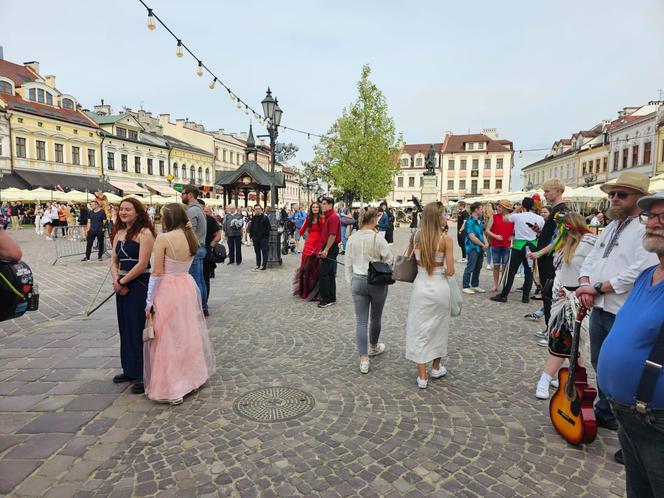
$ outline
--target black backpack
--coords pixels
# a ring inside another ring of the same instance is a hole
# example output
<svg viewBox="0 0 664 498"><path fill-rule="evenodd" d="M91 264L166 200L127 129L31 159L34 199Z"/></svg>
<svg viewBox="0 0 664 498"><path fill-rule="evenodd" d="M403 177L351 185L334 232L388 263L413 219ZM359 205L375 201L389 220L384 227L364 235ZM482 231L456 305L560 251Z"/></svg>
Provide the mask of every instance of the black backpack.
<svg viewBox="0 0 664 498"><path fill-rule="evenodd" d="M223 243L217 243L219 244L215 245L212 252L213 256L213 261L216 263L222 263L226 260L227 254L226 249Z"/></svg>

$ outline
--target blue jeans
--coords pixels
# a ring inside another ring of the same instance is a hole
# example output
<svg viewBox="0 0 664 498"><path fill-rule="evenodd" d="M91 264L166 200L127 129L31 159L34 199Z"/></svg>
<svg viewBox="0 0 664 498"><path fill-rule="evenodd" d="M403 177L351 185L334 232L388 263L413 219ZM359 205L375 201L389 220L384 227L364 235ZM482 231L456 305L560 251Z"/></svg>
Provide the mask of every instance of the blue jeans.
<svg viewBox="0 0 664 498"><path fill-rule="evenodd" d="M374 345L378 343L381 330L381 323L382 313L387 296L388 290L388 285L383 285L377 286L368 284L367 275L360 275L354 274L351 281L352 292L352 296L354 304L356 321L356 343L360 357L368 355L367 332L369 328L369 342ZM369 318L371 319L369 326Z"/></svg>
<svg viewBox="0 0 664 498"><path fill-rule="evenodd" d="M202 308L204 309L208 309L207 296L207 288L204 280L203 263L207 252L205 246L200 246L196 255L193 259L188 273L193 277L200 291Z"/></svg>
<svg viewBox="0 0 664 498"><path fill-rule="evenodd" d="M626 489L628 498L664 497L664 474L662 470L664 466L664 410L656 410L648 414L640 414L629 407L612 402L611 406L619 423L618 436L625 464L626 478Z"/></svg>
<svg viewBox="0 0 664 498"><path fill-rule="evenodd" d="M608 335L614 323L616 317L614 314L607 312L600 308L595 307L592 311L589 323L590 351L591 359L591 363L596 373L598 360L602 344ZM608 421L614 420L614 416L609 405L606 395L599 387L599 381L597 386L598 396L598 400L595 405L594 409L597 418L601 418Z"/></svg>
<svg viewBox="0 0 664 498"><path fill-rule="evenodd" d="M343 225L341 225L342 245L343 251L347 250L346 249L347 237L347 226Z"/></svg>
<svg viewBox="0 0 664 498"><path fill-rule="evenodd" d="M483 253L475 250L470 250L467 254L467 265L463 275L463 288L475 287L479 287L479 278L483 263Z"/></svg>

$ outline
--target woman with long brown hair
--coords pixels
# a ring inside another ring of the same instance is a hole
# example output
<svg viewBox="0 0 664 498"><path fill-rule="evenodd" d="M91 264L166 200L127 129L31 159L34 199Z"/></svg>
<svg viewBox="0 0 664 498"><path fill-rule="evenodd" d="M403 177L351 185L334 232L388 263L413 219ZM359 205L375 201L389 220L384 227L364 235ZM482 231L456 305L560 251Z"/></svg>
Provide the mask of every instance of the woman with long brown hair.
<svg viewBox="0 0 664 498"><path fill-rule="evenodd" d="M113 280L113 287L116 293L116 304L120 338L122 374L117 375L112 379L114 383L133 382L132 392L136 394L144 393L143 374L143 354L142 333L145 323L144 307L148 289L150 260L156 233L143 204L136 198L126 198L121 201L118 213L118 220L114 225L111 239L113 249L110 269Z"/></svg>
<svg viewBox="0 0 664 498"><path fill-rule="evenodd" d="M422 213L420 229L411 239L406 254L415 254L418 270L413 286L409 306L406 327L406 358L415 362L418 370L417 384L419 388L426 388L428 384L427 367L428 362L432 361L431 377L435 379L442 377L448 372L441 362L447 355L448 336L450 317L450 290L447 278L454 276L453 242L451 237L444 232L446 221L444 205L439 202L433 202L426 205Z"/></svg>
<svg viewBox="0 0 664 498"><path fill-rule="evenodd" d="M554 245L554 257L555 277L552 290L553 300L551 308L551 317L548 324L548 338L541 341L541 346L548 346L549 354L539 381L536 388L536 397L540 399L549 399L549 385L558 379L554 377L570 354L573 328L572 318L576 315L579 305L574 293L577 287L581 268L586 256L590 253L594 246L596 238L586 226L585 219L577 212L568 212L558 219L558 236ZM535 259L543 255L538 251L532 254L531 259Z"/></svg>
<svg viewBox="0 0 664 498"><path fill-rule="evenodd" d="M189 272L189 268L199 248L199 242L192 229L187 227L188 219L187 213L181 204L171 203L161 209L163 233L158 235L154 247L154 264L150 278L144 316L153 317L154 338L146 342L144 354L145 366L145 392L150 399L175 405L181 403L185 395L201 387L215 371L215 361L201 304L198 286Z"/></svg>
<svg viewBox="0 0 664 498"><path fill-rule="evenodd" d="M319 294L318 277L318 270L320 263L320 259L318 255L322 249L323 243L321 239L321 230L324 223L324 217L318 202L313 202L310 206L306 219L300 230L300 235L307 233L306 241L302 253L301 264L296 273L294 280L294 294L310 301L318 299Z"/></svg>

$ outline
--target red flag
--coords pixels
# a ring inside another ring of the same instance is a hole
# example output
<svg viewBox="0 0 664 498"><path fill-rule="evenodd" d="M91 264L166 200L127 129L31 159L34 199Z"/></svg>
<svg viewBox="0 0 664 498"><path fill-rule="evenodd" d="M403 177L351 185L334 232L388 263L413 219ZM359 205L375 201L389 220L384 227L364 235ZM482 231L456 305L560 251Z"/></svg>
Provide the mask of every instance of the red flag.
<svg viewBox="0 0 664 498"><path fill-rule="evenodd" d="M63 188L59 185L59 184L55 186L55 190L60 192L64 192Z"/></svg>

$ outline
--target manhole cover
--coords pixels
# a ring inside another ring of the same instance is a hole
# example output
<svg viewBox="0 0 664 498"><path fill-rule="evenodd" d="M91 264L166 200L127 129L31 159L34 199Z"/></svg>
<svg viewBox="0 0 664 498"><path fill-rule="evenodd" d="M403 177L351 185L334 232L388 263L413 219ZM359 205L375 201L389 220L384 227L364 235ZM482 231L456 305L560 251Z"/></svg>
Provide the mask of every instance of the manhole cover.
<svg viewBox="0 0 664 498"><path fill-rule="evenodd" d="M238 414L257 422L273 422L289 420L299 417L309 412L315 406L315 400L311 395L301 390L287 387L268 387L252 391L239 398L234 404L234 411Z"/></svg>

